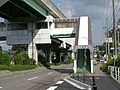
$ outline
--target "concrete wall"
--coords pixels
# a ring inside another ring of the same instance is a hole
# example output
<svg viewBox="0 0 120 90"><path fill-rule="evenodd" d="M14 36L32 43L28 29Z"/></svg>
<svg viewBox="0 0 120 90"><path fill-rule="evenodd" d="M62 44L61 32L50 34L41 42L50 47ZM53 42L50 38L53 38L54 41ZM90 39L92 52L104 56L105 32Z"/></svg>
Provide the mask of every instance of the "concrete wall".
<svg viewBox="0 0 120 90"><path fill-rule="evenodd" d="M88 45L88 31L89 33L88 28L88 17L87 16L85 17L80 17L80 23L79 27L80 25L79 30L79 34L78 41L78 45Z"/></svg>
<svg viewBox="0 0 120 90"><path fill-rule="evenodd" d="M35 44L46 44L50 43L51 44L50 31L49 29L38 29L40 30L35 30L35 35L34 40Z"/></svg>

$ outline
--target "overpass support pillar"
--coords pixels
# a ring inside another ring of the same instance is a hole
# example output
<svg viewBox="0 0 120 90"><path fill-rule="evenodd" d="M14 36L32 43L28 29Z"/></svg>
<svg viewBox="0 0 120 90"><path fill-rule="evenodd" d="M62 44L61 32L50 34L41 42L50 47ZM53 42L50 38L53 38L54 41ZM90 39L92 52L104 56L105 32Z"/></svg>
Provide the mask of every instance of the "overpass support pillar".
<svg viewBox="0 0 120 90"><path fill-rule="evenodd" d="M34 59L36 61L36 65L38 62L38 52L37 48L35 44L32 45L32 43L28 45L28 55L29 57Z"/></svg>
<svg viewBox="0 0 120 90"><path fill-rule="evenodd" d="M37 65L38 61L38 51L36 46L34 42L35 30L34 32L35 28L35 23L31 22L29 22L28 25L28 55L29 57L34 59L36 62Z"/></svg>
<svg viewBox="0 0 120 90"><path fill-rule="evenodd" d="M64 59L65 57L64 62L68 61L68 54L66 54L68 53L64 54Z"/></svg>
<svg viewBox="0 0 120 90"><path fill-rule="evenodd" d="M50 48L46 48L46 52L45 55L47 62L52 63L52 54L54 53L52 53Z"/></svg>
<svg viewBox="0 0 120 90"><path fill-rule="evenodd" d="M58 51L60 50L56 51L56 61L54 62L58 62L56 63L60 62L60 51Z"/></svg>

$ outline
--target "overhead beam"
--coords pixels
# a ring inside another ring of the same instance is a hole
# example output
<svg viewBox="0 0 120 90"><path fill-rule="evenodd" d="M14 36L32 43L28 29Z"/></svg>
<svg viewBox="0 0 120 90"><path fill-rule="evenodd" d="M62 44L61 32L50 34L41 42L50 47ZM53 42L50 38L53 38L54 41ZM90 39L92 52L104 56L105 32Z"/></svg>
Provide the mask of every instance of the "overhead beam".
<svg viewBox="0 0 120 90"><path fill-rule="evenodd" d="M32 0L23 0L24 2L33 8L38 12L44 16L45 18L47 16L48 12L37 3L36 1Z"/></svg>
<svg viewBox="0 0 120 90"><path fill-rule="evenodd" d="M10 19L15 19L15 18L5 13L0 11L0 13L6 16L12 18Z"/></svg>
<svg viewBox="0 0 120 90"><path fill-rule="evenodd" d="M9 2L22 10L26 12L32 16L36 16L34 15L23 8L11 1L9 1Z"/></svg>
<svg viewBox="0 0 120 90"><path fill-rule="evenodd" d="M10 0L0 0L0 7L5 4L5 3L9 1Z"/></svg>

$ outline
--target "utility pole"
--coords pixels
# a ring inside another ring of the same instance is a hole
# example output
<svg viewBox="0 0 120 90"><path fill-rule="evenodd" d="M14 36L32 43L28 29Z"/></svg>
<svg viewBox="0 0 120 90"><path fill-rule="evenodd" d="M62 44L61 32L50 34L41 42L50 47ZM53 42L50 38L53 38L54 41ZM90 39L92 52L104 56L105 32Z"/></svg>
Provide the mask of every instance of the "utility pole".
<svg viewBox="0 0 120 90"><path fill-rule="evenodd" d="M107 51L108 49L107 55L108 53L107 57L107 61L110 53L109 46L109 36L108 23L108 17L107 19L107 28L106 26L107 32Z"/></svg>
<svg viewBox="0 0 120 90"><path fill-rule="evenodd" d="M116 75L115 70L115 66L117 55L117 50L116 37L116 24L115 13L114 0L112 0L113 12L113 26L114 36L113 34L114 42L114 77L116 76L115 73Z"/></svg>
<svg viewBox="0 0 120 90"><path fill-rule="evenodd" d="M119 48L119 27L118 29L118 50ZM118 52L119 54L119 51Z"/></svg>
<svg viewBox="0 0 120 90"><path fill-rule="evenodd" d="M117 49L116 36L116 24L115 13L114 0L112 0L113 12L113 29L114 35L113 33L114 43L114 54L116 58L117 53Z"/></svg>

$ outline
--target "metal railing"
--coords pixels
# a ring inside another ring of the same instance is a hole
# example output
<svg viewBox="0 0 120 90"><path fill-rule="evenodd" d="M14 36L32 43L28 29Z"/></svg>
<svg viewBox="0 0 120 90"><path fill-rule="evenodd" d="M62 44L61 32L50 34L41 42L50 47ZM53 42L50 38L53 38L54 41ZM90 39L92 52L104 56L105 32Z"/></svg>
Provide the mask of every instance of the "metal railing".
<svg viewBox="0 0 120 90"><path fill-rule="evenodd" d="M112 78L113 78L120 83L120 68L119 67L109 66L108 65L108 69L110 73Z"/></svg>

